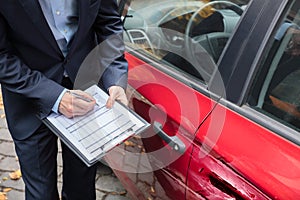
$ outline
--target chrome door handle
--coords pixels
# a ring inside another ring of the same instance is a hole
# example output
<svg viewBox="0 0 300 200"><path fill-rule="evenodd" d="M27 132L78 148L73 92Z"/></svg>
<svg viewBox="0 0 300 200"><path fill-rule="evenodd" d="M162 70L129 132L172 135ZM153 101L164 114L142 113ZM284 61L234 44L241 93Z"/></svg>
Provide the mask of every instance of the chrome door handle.
<svg viewBox="0 0 300 200"><path fill-rule="evenodd" d="M186 148L185 144L176 136L170 136L162 130L162 124L161 124L158 122L154 121L153 125L153 129L155 133L159 136L170 146L176 151L182 154L185 152Z"/></svg>

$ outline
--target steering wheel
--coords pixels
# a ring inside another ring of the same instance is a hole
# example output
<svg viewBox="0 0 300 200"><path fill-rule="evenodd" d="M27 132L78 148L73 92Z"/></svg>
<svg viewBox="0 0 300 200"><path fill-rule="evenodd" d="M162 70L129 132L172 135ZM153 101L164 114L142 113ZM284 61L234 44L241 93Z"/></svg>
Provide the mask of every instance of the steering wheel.
<svg viewBox="0 0 300 200"><path fill-rule="evenodd" d="M233 11L237 16L241 16L243 12L242 8L236 4L228 1L213 1L206 4L200 7L197 11L193 13L187 24L185 32L185 48L186 56L191 64L195 67L205 81L209 81L210 78L216 67L216 63L227 41L231 34L230 33L216 30L200 30L204 33L200 33L195 37L192 36L192 31L195 25L199 25L203 20L207 19L214 14L219 13L221 20L224 17L218 12L224 9Z"/></svg>

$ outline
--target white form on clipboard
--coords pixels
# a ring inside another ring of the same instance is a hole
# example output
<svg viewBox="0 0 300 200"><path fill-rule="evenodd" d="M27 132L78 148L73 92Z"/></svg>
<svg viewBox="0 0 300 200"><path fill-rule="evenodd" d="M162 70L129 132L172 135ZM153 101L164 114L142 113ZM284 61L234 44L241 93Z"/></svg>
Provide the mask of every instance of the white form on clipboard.
<svg viewBox="0 0 300 200"><path fill-rule="evenodd" d="M91 95L96 99L97 104L94 108L94 110L85 115L72 118L68 118L63 115L54 113L51 114L43 121L66 145L84 161L87 166L91 166L104 156L106 152L107 152L130 137L143 131L151 125L133 111L117 102L116 101L112 109L107 109L105 105L108 95L97 86L94 85L85 90L85 91Z"/></svg>

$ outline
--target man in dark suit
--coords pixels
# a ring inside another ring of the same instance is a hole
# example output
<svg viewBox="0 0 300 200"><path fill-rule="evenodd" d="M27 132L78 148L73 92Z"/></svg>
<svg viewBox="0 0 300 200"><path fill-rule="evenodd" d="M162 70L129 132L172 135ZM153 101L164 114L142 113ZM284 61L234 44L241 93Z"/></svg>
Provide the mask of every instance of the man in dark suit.
<svg viewBox="0 0 300 200"><path fill-rule="evenodd" d="M25 187L26 199L31 200L55 200L59 199L57 188L57 138L41 121L52 112L62 113L68 117L85 114L94 107L95 101L91 96L80 90L73 90L74 83L79 75L81 64L90 52L99 44L104 43L105 50L96 50L96 62L96 66L101 68L99 84L110 95L106 106L111 107L114 101L119 100L126 105L127 101L124 90L127 82L127 63L124 57L124 47L122 39L122 24L117 9L117 2L113 0L6 0L0 2L0 81L8 126L15 143L15 148L18 155ZM95 182L96 166L88 167L62 143L63 167L63 180L62 199L72 200L77 199L84 200L95 199ZM73 97L67 90L78 93L92 101L86 101ZM93 73L93 68L86 68Z"/></svg>

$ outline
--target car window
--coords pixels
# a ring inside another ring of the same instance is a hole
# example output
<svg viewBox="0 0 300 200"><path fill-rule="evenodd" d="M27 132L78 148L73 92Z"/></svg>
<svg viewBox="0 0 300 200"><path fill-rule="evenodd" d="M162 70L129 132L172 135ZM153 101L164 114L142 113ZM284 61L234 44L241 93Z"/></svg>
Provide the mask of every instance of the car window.
<svg viewBox="0 0 300 200"><path fill-rule="evenodd" d="M141 0L128 0L124 10L122 12L125 32L124 39L127 45L132 47L136 50L141 51L169 66L174 69L186 74L192 75L193 77L203 81L208 82L214 70L227 42L232 34L250 0L230 0L218 1L202 0L198 1L176 0L153 0L149 1Z"/></svg>
<svg viewBox="0 0 300 200"><path fill-rule="evenodd" d="M297 130L300 130L300 20L300 1L294 1L284 19L278 26L279 27L275 35L271 40L272 44L264 57L260 70L255 80L255 83L250 95L249 104L254 108Z"/></svg>

